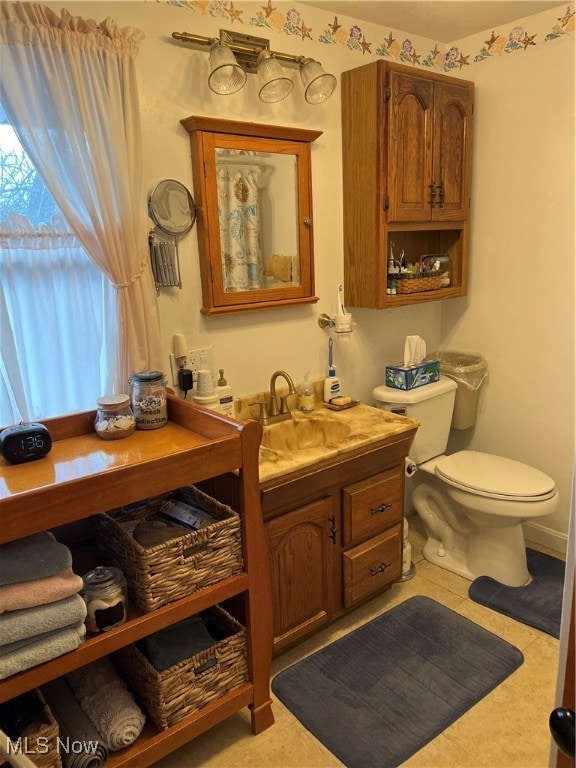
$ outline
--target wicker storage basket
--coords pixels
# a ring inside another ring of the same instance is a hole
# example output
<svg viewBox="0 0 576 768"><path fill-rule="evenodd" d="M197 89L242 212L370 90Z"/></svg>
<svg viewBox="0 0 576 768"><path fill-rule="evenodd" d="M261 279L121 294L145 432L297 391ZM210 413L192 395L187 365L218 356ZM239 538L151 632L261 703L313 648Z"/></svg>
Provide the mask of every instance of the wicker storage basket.
<svg viewBox="0 0 576 768"><path fill-rule="evenodd" d="M103 564L119 567L126 577L130 597L143 611L148 612L179 599L240 572L242 567L240 519L236 512L191 485L133 508L125 508L98 515L93 518L93 532L98 552ZM118 523L121 519L142 521L152 519L165 499L175 499L199 508L214 518L214 522L196 531L185 531L182 535L152 547L143 547Z"/></svg>
<svg viewBox="0 0 576 768"><path fill-rule="evenodd" d="M409 274L396 276L396 289L398 294L407 294L435 290L441 287L441 277L439 273L411 273Z"/></svg>
<svg viewBox="0 0 576 768"><path fill-rule="evenodd" d="M204 613L226 637L213 645L161 672L157 671L135 645L129 645L115 654L118 665L140 703L158 728L165 729L248 680L246 629L221 607L217 605L207 609Z"/></svg>
<svg viewBox="0 0 576 768"><path fill-rule="evenodd" d="M37 768L62 768L62 762L58 746L59 726L40 691L37 688L35 692L43 704L44 710L44 715L43 722L38 731L27 735L27 740L28 756ZM30 754L36 749L39 750L34 754Z"/></svg>

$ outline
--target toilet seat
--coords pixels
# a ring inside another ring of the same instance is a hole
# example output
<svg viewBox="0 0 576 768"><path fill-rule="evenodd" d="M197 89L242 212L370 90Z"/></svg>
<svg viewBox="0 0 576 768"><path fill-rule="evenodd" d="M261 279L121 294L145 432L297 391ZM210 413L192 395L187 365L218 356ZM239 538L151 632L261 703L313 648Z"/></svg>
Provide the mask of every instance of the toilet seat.
<svg viewBox="0 0 576 768"><path fill-rule="evenodd" d="M551 498L556 494L555 481L544 473L526 464L499 456L475 451L462 451L457 453L439 458L436 463L435 474L447 484L475 495L513 501L540 501Z"/></svg>

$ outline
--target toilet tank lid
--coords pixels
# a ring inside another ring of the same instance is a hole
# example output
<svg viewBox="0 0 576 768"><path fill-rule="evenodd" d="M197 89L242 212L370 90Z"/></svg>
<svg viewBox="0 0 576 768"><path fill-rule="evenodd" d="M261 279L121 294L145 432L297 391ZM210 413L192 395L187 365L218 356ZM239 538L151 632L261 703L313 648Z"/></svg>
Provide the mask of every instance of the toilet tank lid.
<svg viewBox="0 0 576 768"><path fill-rule="evenodd" d="M528 498L547 496L556 489L554 480L541 471L523 463L503 457L476 451L463 451L443 457L436 462L435 473L449 483L478 492L501 497Z"/></svg>
<svg viewBox="0 0 576 768"><path fill-rule="evenodd" d="M432 397L449 392L457 388L457 383L448 377L441 375L438 381L410 390L403 390L390 387L383 385L377 386L373 391L373 396L376 401L387 403L402 404L415 404L426 400Z"/></svg>

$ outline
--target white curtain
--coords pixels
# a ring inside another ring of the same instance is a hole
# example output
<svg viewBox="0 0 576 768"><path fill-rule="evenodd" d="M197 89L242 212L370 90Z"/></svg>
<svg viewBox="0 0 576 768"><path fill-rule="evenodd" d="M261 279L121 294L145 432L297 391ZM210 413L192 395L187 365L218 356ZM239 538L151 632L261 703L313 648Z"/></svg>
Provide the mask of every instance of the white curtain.
<svg viewBox="0 0 576 768"><path fill-rule="evenodd" d="M59 215L36 230L25 217L11 214L5 222L0 222L0 341L2 352L0 359L0 401L1 423L6 424L95 407L95 400L104 392L111 391L113 368L110 364L115 347L115 317L104 312L105 306L114 306L114 290L111 283L96 265L88 259L82 245Z"/></svg>
<svg viewBox="0 0 576 768"><path fill-rule="evenodd" d="M258 179L259 171L245 168L218 166L217 173L218 203L224 291L243 291L262 288L263 267L259 226Z"/></svg>
<svg viewBox="0 0 576 768"><path fill-rule="evenodd" d="M69 224L91 258L116 288L119 336L114 377L114 391L126 391L128 376L135 371L161 367L161 355L158 311L147 246L146 196L142 192L140 115L134 59L143 34L134 28L119 29L109 18L100 23L72 16L64 9L59 16L49 8L34 3L2 2L0 6L0 100L21 142Z"/></svg>

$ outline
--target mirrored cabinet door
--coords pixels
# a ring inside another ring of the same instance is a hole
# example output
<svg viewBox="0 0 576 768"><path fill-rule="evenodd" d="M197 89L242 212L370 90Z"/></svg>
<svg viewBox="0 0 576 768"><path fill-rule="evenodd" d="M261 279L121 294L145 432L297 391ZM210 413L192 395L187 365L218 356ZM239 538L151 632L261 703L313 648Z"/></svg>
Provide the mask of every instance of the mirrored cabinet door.
<svg viewBox="0 0 576 768"><path fill-rule="evenodd" d="M317 301L314 290L312 200L311 177L311 144L321 132L199 117L191 117L181 121L190 134L195 197L198 205L198 231L203 297L202 313L210 315Z"/></svg>

